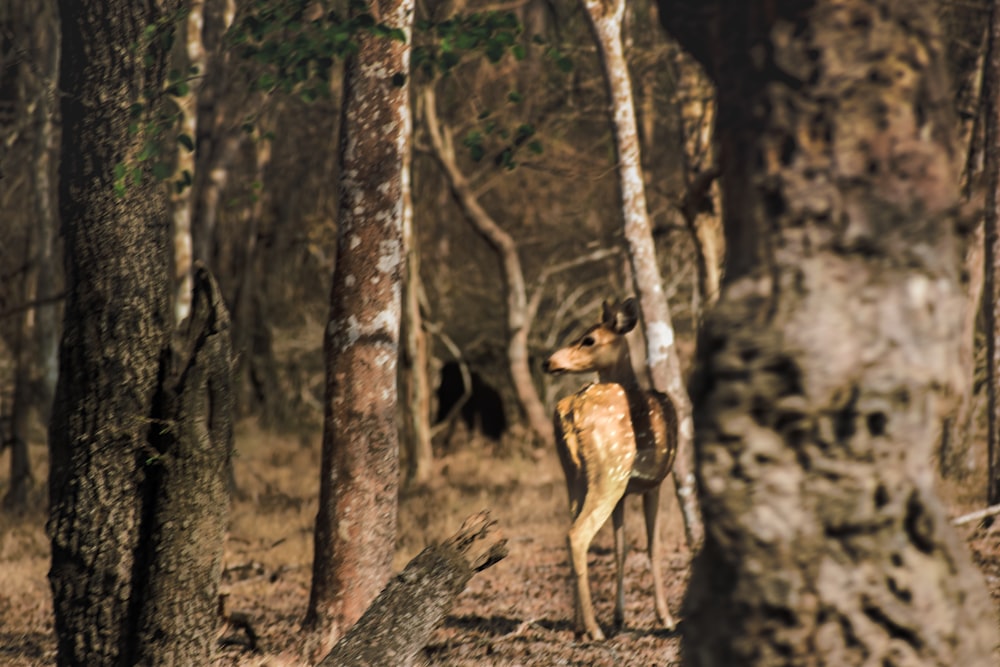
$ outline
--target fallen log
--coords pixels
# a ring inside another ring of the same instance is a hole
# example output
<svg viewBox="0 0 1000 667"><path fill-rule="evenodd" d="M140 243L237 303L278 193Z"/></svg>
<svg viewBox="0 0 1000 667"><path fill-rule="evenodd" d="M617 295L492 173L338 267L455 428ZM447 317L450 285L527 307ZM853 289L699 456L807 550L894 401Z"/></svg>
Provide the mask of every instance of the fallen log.
<svg viewBox="0 0 1000 667"><path fill-rule="evenodd" d="M360 619L320 663L320 667L370 667L389 665L411 665L473 575L495 564L508 554L506 539L494 528L496 524L484 510L466 519L459 531L443 543L429 546L409 562L402 572L391 580Z"/></svg>

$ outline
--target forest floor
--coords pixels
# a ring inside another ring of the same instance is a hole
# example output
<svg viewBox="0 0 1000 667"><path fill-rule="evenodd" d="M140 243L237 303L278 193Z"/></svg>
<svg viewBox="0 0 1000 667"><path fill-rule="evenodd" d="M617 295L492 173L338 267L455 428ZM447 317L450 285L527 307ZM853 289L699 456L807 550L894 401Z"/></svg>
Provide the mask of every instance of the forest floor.
<svg viewBox="0 0 1000 667"><path fill-rule="evenodd" d="M497 449L479 440L453 441L452 452L437 459L432 483L405 493L400 502L397 571L426 545L449 537L469 514L488 508L509 542L509 557L474 577L424 651L428 665L456 666L505 665L663 666L679 664L679 634L659 628L654 612L640 501L633 497L627 505L626 628L601 644L577 640L572 629L572 601L564 539L568 510L562 474L554 452L512 453L509 442ZM235 468L240 497L233 504L222 588L228 610L243 614L256 634L257 648L249 651L246 631L232 626L220 630L222 645L215 666L279 667L308 664L299 627L308 600L312 553L312 525L318 504L319 435L297 438L267 433L248 422L238 426ZM52 665L55 649L47 573L49 552L44 529L44 489L36 490L37 510L18 518L0 513L0 664L12 667ZM675 498L668 481L662 495L663 566L670 609L679 616L690 559ZM610 526L597 535L589 555L597 619L610 631L614 591L614 564ZM969 528L962 531L1000 608L1000 528ZM962 483L941 488L953 516L982 507L981 484ZM5 488L10 452L0 454L0 493ZM36 446L32 452L40 480L45 471L44 449Z"/></svg>

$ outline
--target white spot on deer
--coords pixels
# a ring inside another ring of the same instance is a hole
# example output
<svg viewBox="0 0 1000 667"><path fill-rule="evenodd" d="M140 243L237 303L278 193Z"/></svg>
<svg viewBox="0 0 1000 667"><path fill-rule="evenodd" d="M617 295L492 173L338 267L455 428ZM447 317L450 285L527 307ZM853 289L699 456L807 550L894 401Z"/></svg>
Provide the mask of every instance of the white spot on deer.
<svg viewBox="0 0 1000 667"><path fill-rule="evenodd" d="M360 237L356 234L352 234L349 240L349 249L354 250L359 246L360 246L362 242Z"/></svg>
<svg viewBox="0 0 1000 667"><path fill-rule="evenodd" d="M355 315L351 315L346 320L344 330L347 342L347 347L354 345L360 337L362 332L361 327Z"/></svg>
<svg viewBox="0 0 1000 667"><path fill-rule="evenodd" d="M344 277L344 283L346 287L353 287L356 283L356 278L352 273Z"/></svg>

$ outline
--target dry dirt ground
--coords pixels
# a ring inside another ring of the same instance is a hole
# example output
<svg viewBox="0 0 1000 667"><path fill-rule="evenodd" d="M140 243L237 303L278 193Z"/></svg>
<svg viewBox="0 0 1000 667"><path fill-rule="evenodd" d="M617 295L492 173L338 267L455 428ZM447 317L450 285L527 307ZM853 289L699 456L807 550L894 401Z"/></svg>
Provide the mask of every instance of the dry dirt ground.
<svg viewBox="0 0 1000 667"><path fill-rule="evenodd" d="M626 565L626 629L602 643L578 642L571 628L571 597L564 537L568 512L561 471L554 453L510 454L516 447L507 442L499 449L479 441L454 443L453 451L437 460L433 483L406 493L400 504L397 571L427 544L451 535L467 515L487 507L510 542L509 557L474 577L425 650L428 665L515 665L664 666L678 663L679 636L658 627L652 607L651 585L639 499L630 499L625 520L630 550ZM317 503L319 435L297 438L263 432L248 422L237 430L236 477L242 496L233 503L223 586L228 609L246 617L257 638L257 650L248 650L244 629L228 627L220 631L222 646L216 666L305 665L298 629L308 597L312 548L311 531ZM48 544L44 532L44 491L37 490L37 510L21 518L0 514L0 666L21 667L53 664L54 658L50 595L47 582ZM689 559L677 508L668 482L662 496L663 563L671 610L679 614ZM602 529L590 551L590 569L598 619L608 630L612 615L614 585L610 527ZM1000 607L1000 529L973 527L964 533ZM983 484L966 482L942 489L955 515L980 507ZM0 454L0 494L5 488L10 454ZM45 471L42 447L32 450L40 480Z"/></svg>

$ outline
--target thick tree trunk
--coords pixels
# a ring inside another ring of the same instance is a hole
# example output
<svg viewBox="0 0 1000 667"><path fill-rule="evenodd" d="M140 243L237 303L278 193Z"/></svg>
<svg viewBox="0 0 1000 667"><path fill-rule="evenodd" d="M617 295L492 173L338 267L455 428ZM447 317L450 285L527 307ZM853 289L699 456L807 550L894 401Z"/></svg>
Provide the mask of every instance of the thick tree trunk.
<svg viewBox="0 0 1000 667"><path fill-rule="evenodd" d="M473 575L497 563L507 555L506 539L494 531L495 524L484 511L468 518L457 532L442 544L429 546L409 562L405 569L390 581L357 623L319 664L323 667L380 667L384 665L410 666L414 664L433 631L441 622Z"/></svg>
<svg viewBox="0 0 1000 667"><path fill-rule="evenodd" d="M63 130L60 182L60 204L66 248L66 301L59 378L50 430L50 517L48 526L52 550L51 580L59 665L106 665L130 663L140 593L134 567L142 516L141 488L150 452L148 437L152 407L168 335L169 303L167 209L163 186L147 172L140 184L129 182L120 195L115 196L115 166L135 162L146 136L129 132L131 104L148 104L141 91L161 89L166 54L134 47L145 43L142 32L162 16L160 7L120 0L116 2L59 0L63 43L60 72Z"/></svg>
<svg viewBox="0 0 1000 667"><path fill-rule="evenodd" d="M685 605L684 660L687 665L985 665L994 663L998 624L983 582L934 494L931 459L948 391L959 391L958 348L964 298L959 283L960 252L954 236L959 158L932 5L921 2L713 3L661 0L661 17L676 37L704 63L716 82L727 249L726 273L721 299L704 324L692 390L696 411L699 486L706 525L706 544L695 560Z"/></svg>
<svg viewBox="0 0 1000 667"><path fill-rule="evenodd" d="M625 2L621 0L607 3L597 0L584 0L583 4L593 27L601 54L611 102L612 120L617 150L625 233L644 323L647 357L654 388L667 394L675 406L679 424L678 450L672 471L677 496L682 513L688 543L693 551L701 544L704 531L697 501L693 468L693 431L691 404L682 375L669 306L666 299L656 258L643 181L636 120L630 78L621 40L621 31Z"/></svg>
<svg viewBox="0 0 1000 667"><path fill-rule="evenodd" d="M233 434L232 346L230 320L216 281L204 267L195 266L190 314L175 340L166 365L165 378L154 406L156 421L165 427L154 431L152 442L158 453L148 465L149 492L157 501L145 525L139 560L146 568L144 598L139 611L136 664L148 665L204 664L214 649L215 633L205 631L218 623L218 594L229 508L229 471Z"/></svg>
<svg viewBox="0 0 1000 667"><path fill-rule="evenodd" d="M410 149L409 66L409 36L413 14L413 0L379 0L370 7L376 18L407 33L407 44L363 33L358 36L359 51L345 65L343 109L340 140L341 175L337 254L332 286L330 319L323 342L327 369L319 509L316 524L312 588L305 625L319 634L321 645L349 630L389 579L395 544L399 477L397 372L405 250L402 237L403 205L409 185L406 154Z"/></svg>
<svg viewBox="0 0 1000 667"><path fill-rule="evenodd" d="M457 164L451 138L438 121L433 90L429 87L423 91L422 107L435 158L444 172L454 196L467 220L500 256L505 295L508 344L507 353L513 384L520 406L537 438L546 446L555 446L551 417L540 400L530 368L528 344L530 329L530 315L524 277L515 240L483 209Z"/></svg>
<svg viewBox="0 0 1000 667"><path fill-rule="evenodd" d="M984 225L984 325L986 336L986 372L988 439L988 475L987 498L990 505L1000 503L1000 347L997 340L997 333L1000 329L1000 212L1000 107L1000 8L995 0L992 4L988 52L985 66L984 81L985 116L984 129L986 199Z"/></svg>

